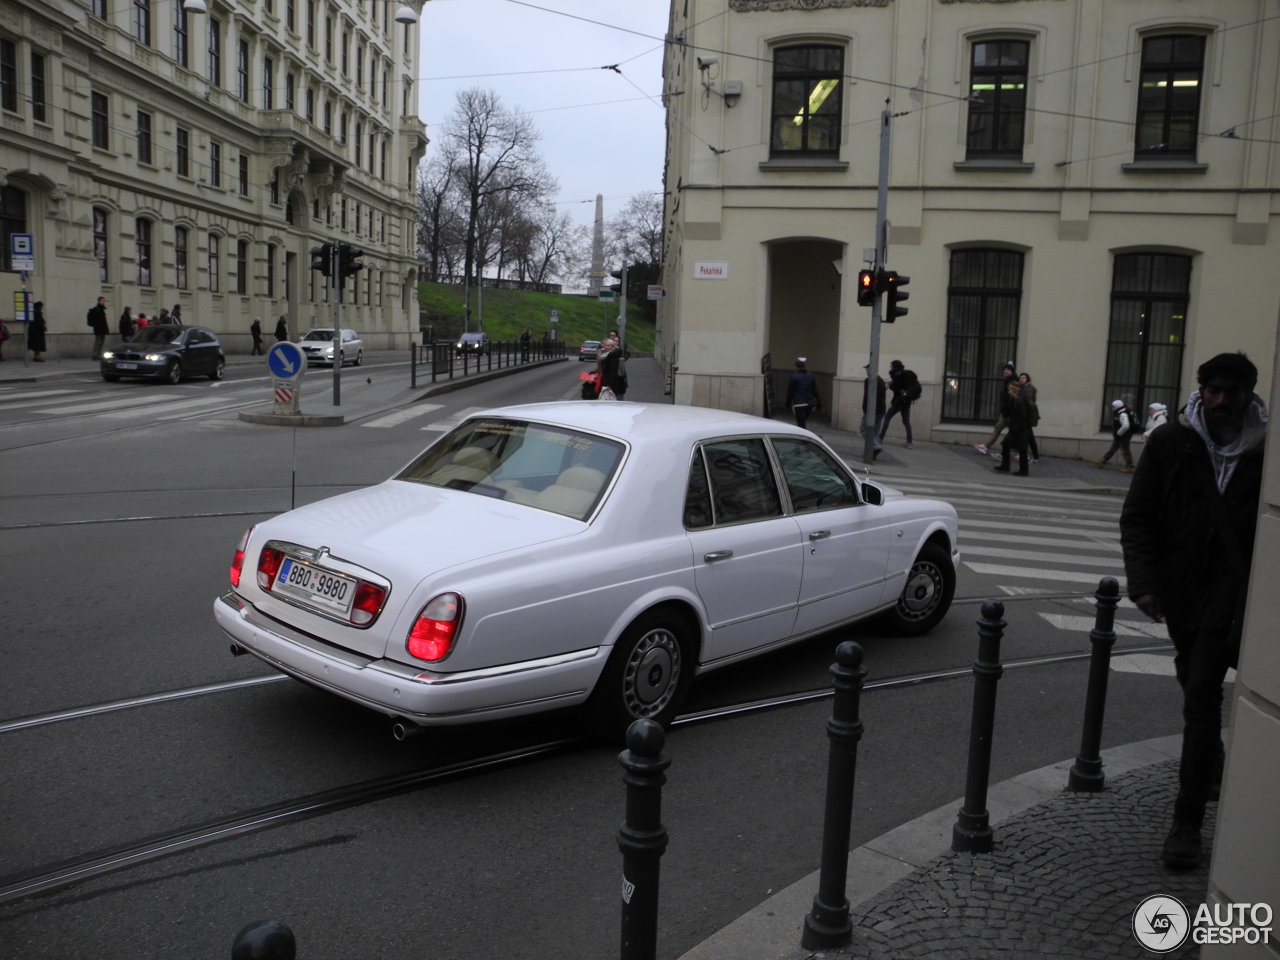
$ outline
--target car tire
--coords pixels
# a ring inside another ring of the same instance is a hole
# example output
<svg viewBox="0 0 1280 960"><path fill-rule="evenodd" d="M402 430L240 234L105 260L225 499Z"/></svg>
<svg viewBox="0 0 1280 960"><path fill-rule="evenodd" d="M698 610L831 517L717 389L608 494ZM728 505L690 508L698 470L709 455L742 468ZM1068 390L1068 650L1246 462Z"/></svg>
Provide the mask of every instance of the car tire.
<svg viewBox="0 0 1280 960"><path fill-rule="evenodd" d="M642 615L626 628L617 641L587 704L587 721L592 733L615 742L622 742L630 725L637 719L650 719L665 727L674 719L686 696L692 681L695 664L692 631L686 618L674 610L658 608Z"/></svg>
<svg viewBox="0 0 1280 960"><path fill-rule="evenodd" d="M934 543L926 543L913 562L902 591L894 607L885 614L885 624L895 633L906 636L915 636L927 633L939 623L948 611L954 595L956 583L956 572L950 556L946 549Z"/></svg>
<svg viewBox="0 0 1280 960"><path fill-rule="evenodd" d="M225 375L225 358L218 358L215 362L214 368L209 375L210 379L216 381L220 381L224 379Z"/></svg>
<svg viewBox="0 0 1280 960"><path fill-rule="evenodd" d="M362 363L362 350L358 350L352 365L359 367Z"/></svg>
<svg viewBox="0 0 1280 960"><path fill-rule="evenodd" d="M121 379L119 375L107 373L103 373L102 377L104 381L113 383L117 382Z"/></svg>
<svg viewBox="0 0 1280 960"><path fill-rule="evenodd" d="M174 360L167 369L166 374L166 381L170 384L175 385L180 383L182 379L182 367L180 361Z"/></svg>

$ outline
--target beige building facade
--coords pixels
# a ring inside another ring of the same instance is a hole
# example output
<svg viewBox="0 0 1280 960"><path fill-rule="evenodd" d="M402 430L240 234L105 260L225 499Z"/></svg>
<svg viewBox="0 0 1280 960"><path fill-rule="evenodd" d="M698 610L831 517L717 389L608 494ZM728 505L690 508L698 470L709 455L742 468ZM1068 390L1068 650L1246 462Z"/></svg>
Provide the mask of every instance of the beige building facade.
<svg viewBox="0 0 1280 960"><path fill-rule="evenodd" d="M356 328L373 348L407 345L416 326L415 173L428 141L417 111L418 0L404 6L385 0L10 0L0 6L0 314L13 320L15 295L25 284L11 257L11 236L30 235L35 262L24 287L45 304L53 355L86 355L90 347L85 314L103 296L113 325L126 305L149 316L180 305L183 322L213 327L232 351L248 350L250 321L259 316L268 336L283 315L292 334L333 323L333 301L325 279L311 268L311 247L337 239L364 251L364 268L349 281L341 302L342 325Z"/></svg>
<svg viewBox="0 0 1280 960"><path fill-rule="evenodd" d="M857 305L854 284L877 240L876 213L882 130L889 130L887 266L910 279L907 315L880 328L879 372L895 357L917 372L926 390L912 412L917 435L946 443L984 440L997 416L1005 361L1031 373L1039 392L1041 450L1053 455L1096 456L1106 444L1109 401L1120 397L1141 413L1151 401L1181 406L1201 360L1224 349L1245 349L1266 372L1272 368L1280 289L1275 279L1280 244L1280 25L1271 6L1258 0L1223 0L1210 6L1158 0L680 0L673 4L664 78L668 112L667 228L658 352L669 368L677 402L776 414L794 357L807 356L838 428L857 428L871 339L871 309Z"/></svg>

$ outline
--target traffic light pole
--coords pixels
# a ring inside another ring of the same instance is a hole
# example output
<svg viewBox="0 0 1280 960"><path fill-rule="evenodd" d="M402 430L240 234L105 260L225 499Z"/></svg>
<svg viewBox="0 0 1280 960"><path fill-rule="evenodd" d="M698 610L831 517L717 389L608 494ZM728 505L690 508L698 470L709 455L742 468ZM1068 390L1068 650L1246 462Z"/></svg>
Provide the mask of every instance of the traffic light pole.
<svg viewBox="0 0 1280 960"><path fill-rule="evenodd" d="M333 301L334 331L333 375L333 405L338 408L341 403L342 338L341 333L341 295L343 278L341 272L343 268L341 244L335 240L332 245L331 277Z"/></svg>
<svg viewBox="0 0 1280 960"><path fill-rule="evenodd" d="M869 352L862 431L864 442L863 462L869 465L873 462L880 424L877 414L877 402L879 377L880 327L882 316L883 291L879 289L879 279L882 275L887 258L888 237L887 204L890 146L891 114L887 108L882 112L876 221L876 244L873 272L877 280L877 289L871 305L872 313Z"/></svg>

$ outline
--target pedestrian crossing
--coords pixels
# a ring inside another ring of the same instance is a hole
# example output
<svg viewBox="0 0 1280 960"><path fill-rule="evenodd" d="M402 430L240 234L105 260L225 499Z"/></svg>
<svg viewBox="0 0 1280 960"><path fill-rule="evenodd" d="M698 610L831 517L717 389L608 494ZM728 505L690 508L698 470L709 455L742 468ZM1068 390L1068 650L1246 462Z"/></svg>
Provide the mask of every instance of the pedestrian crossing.
<svg viewBox="0 0 1280 960"><path fill-rule="evenodd" d="M104 396L102 388L96 384L91 387L26 390L19 387L0 389L0 416L18 410L26 420L92 416L109 421L145 419L153 421L176 419L204 412L264 402L264 392L260 382L233 387L225 382L212 382L180 390L157 388L153 385L130 391L116 390L112 396Z"/></svg>
<svg viewBox="0 0 1280 960"><path fill-rule="evenodd" d="M1116 611L1114 629L1118 638L1152 642L1168 641L1167 627L1152 621L1127 599L1119 527L1121 498L1040 488L1007 489L982 487L971 482L926 478L886 478L886 483L914 496L936 497L952 503L958 511L960 560L958 595L1054 596L1059 610L1040 610L1037 617L1044 627L1086 638L1095 625L1096 602L1093 595L1103 577L1113 577L1118 582L1121 598ZM1171 657L1156 654L1160 672L1172 673ZM1122 667L1137 672L1151 672L1157 668L1147 663Z"/></svg>

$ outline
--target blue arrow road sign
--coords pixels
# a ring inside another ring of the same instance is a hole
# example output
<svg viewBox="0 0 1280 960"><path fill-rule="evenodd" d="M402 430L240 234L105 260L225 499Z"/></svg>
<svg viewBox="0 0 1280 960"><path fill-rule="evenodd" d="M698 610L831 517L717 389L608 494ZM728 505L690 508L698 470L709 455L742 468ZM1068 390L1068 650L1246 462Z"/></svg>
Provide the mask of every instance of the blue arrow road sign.
<svg viewBox="0 0 1280 960"><path fill-rule="evenodd" d="M272 374L278 379L286 380L300 377L306 368L306 359L300 347L290 341L281 341L273 345L269 350L267 356L267 364Z"/></svg>

